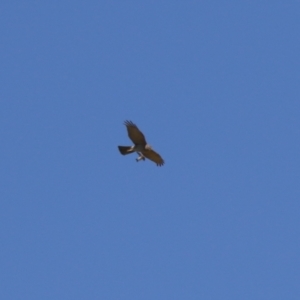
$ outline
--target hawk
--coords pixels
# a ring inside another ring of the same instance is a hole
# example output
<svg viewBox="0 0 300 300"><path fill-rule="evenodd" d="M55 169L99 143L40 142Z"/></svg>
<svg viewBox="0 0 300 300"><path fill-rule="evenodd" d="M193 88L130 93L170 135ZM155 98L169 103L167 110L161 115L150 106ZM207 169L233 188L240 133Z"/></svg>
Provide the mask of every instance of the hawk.
<svg viewBox="0 0 300 300"><path fill-rule="evenodd" d="M139 156L136 160L137 162L141 160L145 160L145 158L147 158L157 164L157 166L161 166L164 165L164 161L160 155L152 149L150 145L148 144L147 143L144 135L132 121L125 121L124 124L126 126L128 133L128 135L131 140L134 144L133 146L118 146L119 151L123 155L125 155L136 152Z"/></svg>

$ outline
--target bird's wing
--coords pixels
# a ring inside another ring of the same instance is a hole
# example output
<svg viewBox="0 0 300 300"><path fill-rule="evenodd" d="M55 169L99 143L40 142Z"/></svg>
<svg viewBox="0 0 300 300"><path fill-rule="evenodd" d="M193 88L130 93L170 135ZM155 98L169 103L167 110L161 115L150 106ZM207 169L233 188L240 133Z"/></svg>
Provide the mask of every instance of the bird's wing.
<svg viewBox="0 0 300 300"><path fill-rule="evenodd" d="M135 145L139 144L140 145L146 145L146 141L145 137L141 131L138 128L132 121L125 121L124 124L127 128L129 138L130 138Z"/></svg>
<svg viewBox="0 0 300 300"><path fill-rule="evenodd" d="M164 161L160 155L158 153L151 149L146 149L142 151L143 156L144 156L150 160L156 163L158 167L159 166L160 166L164 165Z"/></svg>

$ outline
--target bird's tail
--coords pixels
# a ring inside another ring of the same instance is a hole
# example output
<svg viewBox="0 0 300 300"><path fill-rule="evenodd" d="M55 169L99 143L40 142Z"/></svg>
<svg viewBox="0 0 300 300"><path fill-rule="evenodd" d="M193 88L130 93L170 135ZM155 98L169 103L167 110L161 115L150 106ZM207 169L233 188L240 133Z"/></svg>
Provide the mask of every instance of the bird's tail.
<svg viewBox="0 0 300 300"><path fill-rule="evenodd" d="M131 149L133 148L129 146L118 146L118 148L121 154L124 155L129 154L134 152L135 151Z"/></svg>

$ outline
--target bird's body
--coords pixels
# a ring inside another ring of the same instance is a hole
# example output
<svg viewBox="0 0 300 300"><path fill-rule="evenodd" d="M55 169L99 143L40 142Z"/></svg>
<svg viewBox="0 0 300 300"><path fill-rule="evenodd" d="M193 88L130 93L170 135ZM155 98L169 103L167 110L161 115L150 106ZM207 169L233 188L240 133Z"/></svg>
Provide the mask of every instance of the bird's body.
<svg viewBox="0 0 300 300"><path fill-rule="evenodd" d="M134 144L133 146L118 146L119 150L122 155L125 155L130 154L134 152L137 152L139 156L136 160L136 161L145 160L145 158L147 158L151 160L157 164L157 166L162 166L164 163L164 161L159 154L155 152L149 144L147 144L145 137L143 134L133 122L129 121L125 121L124 123L127 128L129 138L131 139Z"/></svg>

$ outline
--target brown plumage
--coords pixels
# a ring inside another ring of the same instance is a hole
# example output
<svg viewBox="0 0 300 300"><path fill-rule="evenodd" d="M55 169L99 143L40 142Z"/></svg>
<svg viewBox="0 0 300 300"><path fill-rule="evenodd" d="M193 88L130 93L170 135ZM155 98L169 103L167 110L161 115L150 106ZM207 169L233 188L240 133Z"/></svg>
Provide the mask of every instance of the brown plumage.
<svg viewBox="0 0 300 300"><path fill-rule="evenodd" d="M144 145L144 147L147 143L144 135L132 121L125 121L124 124L126 126L128 133L129 138L130 138L135 145Z"/></svg>
<svg viewBox="0 0 300 300"><path fill-rule="evenodd" d="M156 163L158 165L156 166L160 166L164 165L164 160L162 158L158 153L151 149L146 149L142 151L141 150L142 155L152 161Z"/></svg>
<svg viewBox="0 0 300 300"><path fill-rule="evenodd" d="M157 166L161 166L164 165L164 161L160 155L152 149L150 145L147 144L146 140L144 135L132 121L125 121L124 124L126 126L129 138L131 139L134 144L133 146L118 146L119 150L122 155L126 155L135 152L137 152L139 156L136 160L138 161L143 160L147 158L157 164Z"/></svg>

